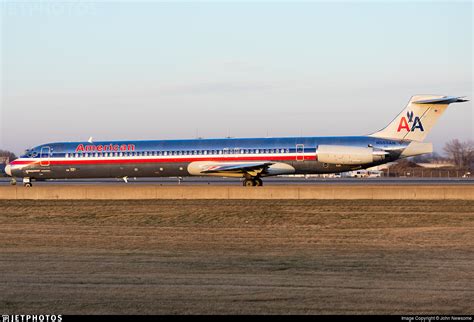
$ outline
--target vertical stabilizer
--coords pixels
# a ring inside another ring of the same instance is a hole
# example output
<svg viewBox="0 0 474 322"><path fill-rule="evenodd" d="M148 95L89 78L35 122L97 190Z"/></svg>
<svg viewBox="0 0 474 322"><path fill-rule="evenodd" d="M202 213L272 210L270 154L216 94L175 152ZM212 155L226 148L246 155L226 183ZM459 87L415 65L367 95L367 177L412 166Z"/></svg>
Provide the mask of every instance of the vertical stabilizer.
<svg viewBox="0 0 474 322"><path fill-rule="evenodd" d="M440 116L444 113L449 104L459 102L464 102L468 100L459 97L432 95L417 95L412 97L406 107L388 126L381 130L369 136L391 139L418 141L423 141L437 121Z"/></svg>

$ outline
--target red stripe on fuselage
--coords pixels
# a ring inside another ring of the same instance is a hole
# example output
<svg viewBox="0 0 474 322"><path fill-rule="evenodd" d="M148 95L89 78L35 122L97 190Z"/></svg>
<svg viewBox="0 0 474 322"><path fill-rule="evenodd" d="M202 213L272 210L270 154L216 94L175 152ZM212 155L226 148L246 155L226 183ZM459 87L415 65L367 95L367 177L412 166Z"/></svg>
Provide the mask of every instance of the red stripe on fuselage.
<svg viewBox="0 0 474 322"><path fill-rule="evenodd" d="M64 165L87 164L93 165L94 164L117 164L124 163L122 164L133 163L177 163L201 161L210 161L208 162L217 161L234 162L257 161L297 161L296 156L278 156L270 157L272 156L236 157L220 157L198 158L188 157L190 158L155 158L125 159L127 158L119 159L98 159L76 158L68 160L58 160L54 158L42 159L45 162L49 161L50 165ZM24 160L16 160L11 162L11 165L23 165L41 163L38 159L34 161ZM304 160L311 161L316 161L317 159L315 155L311 156L304 156Z"/></svg>

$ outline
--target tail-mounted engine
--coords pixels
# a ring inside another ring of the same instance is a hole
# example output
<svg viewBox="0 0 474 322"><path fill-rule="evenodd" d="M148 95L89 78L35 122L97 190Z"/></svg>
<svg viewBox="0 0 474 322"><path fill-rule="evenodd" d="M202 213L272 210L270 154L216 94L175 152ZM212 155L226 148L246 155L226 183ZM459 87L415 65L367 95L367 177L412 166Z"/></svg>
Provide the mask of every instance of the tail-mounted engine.
<svg viewBox="0 0 474 322"><path fill-rule="evenodd" d="M349 146L327 145L319 145L317 149L317 157L319 162L331 164L350 165L356 165L367 164L375 162L384 160L388 152L379 149L375 149L372 147L359 147Z"/></svg>

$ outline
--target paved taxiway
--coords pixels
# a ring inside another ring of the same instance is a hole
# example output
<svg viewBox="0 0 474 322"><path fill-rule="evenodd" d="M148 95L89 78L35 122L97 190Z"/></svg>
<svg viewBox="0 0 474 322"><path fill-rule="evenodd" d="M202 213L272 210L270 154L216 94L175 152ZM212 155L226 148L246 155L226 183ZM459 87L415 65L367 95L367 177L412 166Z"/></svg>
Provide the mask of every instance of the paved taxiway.
<svg viewBox="0 0 474 322"><path fill-rule="evenodd" d="M474 178L328 178L310 178L274 177L264 178L264 186L283 185L325 185L329 184L334 185L385 185L389 184L402 185L474 185ZM241 185L241 181L238 179L214 177L186 177L181 180L174 178L129 178L128 185L135 185L152 184L161 185L222 185L237 186ZM34 182L34 185L125 185L124 181L120 179L76 179L72 180L51 180L38 182ZM10 185L10 178L4 177L0 179L0 185ZM22 185L20 178L17 185Z"/></svg>

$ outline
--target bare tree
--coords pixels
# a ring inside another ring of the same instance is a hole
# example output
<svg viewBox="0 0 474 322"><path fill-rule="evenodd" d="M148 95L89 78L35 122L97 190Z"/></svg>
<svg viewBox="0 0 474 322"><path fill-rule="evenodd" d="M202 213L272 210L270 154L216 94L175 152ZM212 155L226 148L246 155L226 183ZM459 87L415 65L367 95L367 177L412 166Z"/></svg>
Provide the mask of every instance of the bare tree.
<svg viewBox="0 0 474 322"><path fill-rule="evenodd" d="M456 166L461 167L470 167L474 160L474 141L469 140L462 142L457 139L453 139L445 144L444 149L446 153Z"/></svg>
<svg viewBox="0 0 474 322"><path fill-rule="evenodd" d="M3 160L6 159L5 161L11 161L17 158L15 154L12 152L5 150L1 150L0 148L0 162L1 164Z"/></svg>

